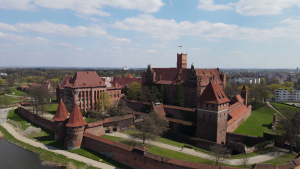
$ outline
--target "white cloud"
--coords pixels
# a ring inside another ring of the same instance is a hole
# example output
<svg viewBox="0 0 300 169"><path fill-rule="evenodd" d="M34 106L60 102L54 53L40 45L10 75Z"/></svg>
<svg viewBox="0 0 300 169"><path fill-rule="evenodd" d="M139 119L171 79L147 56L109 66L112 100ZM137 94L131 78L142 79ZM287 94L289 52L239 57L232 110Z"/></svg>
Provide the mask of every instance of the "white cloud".
<svg viewBox="0 0 300 169"><path fill-rule="evenodd" d="M198 48L193 48L190 50L201 51L208 51L212 49L209 48L202 48L204 49Z"/></svg>
<svg viewBox="0 0 300 169"><path fill-rule="evenodd" d="M200 0L199 3L200 4L196 7L199 9L207 10L209 11L224 10L230 10L233 8L228 5L222 5L214 4L213 0Z"/></svg>
<svg viewBox="0 0 300 169"><path fill-rule="evenodd" d="M1 44L0 46L9 47L13 47L13 45L11 44Z"/></svg>
<svg viewBox="0 0 300 169"><path fill-rule="evenodd" d="M111 14L102 10L107 6L124 9L133 10L133 9L147 13L151 13L159 11L164 4L161 0L142 0L144 1L136 0L50 0L52 1L46 0L0 0L0 8L7 9L27 10L30 11L37 11L38 7L42 7L47 8L60 10L67 9L75 12L77 16L97 15L100 16L109 16Z"/></svg>
<svg viewBox="0 0 300 169"><path fill-rule="evenodd" d="M155 48L167 48L169 46L165 44L160 44L154 43L151 45Z"/></svg>
<svg viewBox="0 0 300 169"><path fill-rule="evenodd" d="M38 37L33 38L26 36L22 36L14 34L5 34L1 32L0 33L0 39L5 39L3 40L14 42L18 44L18 45L21 44L21 45L28 44L46 44L50 42L51 41L44 38Z"/></svg>
<svg viewBox="0 0 300 169"><path fill-rule="evenodd" d="M115 49L120 50L121 50L121 47L117 46L111 48Z"/></svg>
<svg viewBox="0 0 300 169"><path fill-rule="evenodd" d="M117 38L113 36L109 35L105 36L104 38L108 39L111 43L118 44L122 44L131 43L131 40L126 38Z"/></svg>
<svg viewBox="0 0 300 169"><path fill-rule="evenodd" d="M75 46L69 43L56 43L61 46L70 47Z"/></svg>
<svg viewBox="0 0 300 169"><path fill-rule="evenodd" d="M235 54L240 54L244 52L240 51L231 51L228 53Z"/></svg>
<svg viewBox="0 0 300 169"><path fill-rule="evenodd" d="M147 50L146 53L157 53L157 51L155 50Z"/></svg>
<svg viewBox="0 0 300 169"><path fill-rule="evenodd" d="M240 0L236 3L231 3L228 5L232 5L236 7L236 12L241 14L244 15L252 16L263 15L276 15L282 13L284 9L290 8L294 6L300 7L300 1L298 0Z"/></svg>
<svg viewBox="0 0 300 169"><path fill-rule="evenodd" d="M300 20L291 20L293 19L284 20L280 22L283 26L274 27L273 29L259 29L255 28L241 27L237 25L233 25L221 23L212 23L205 21L199 21L195 23L191 23L190 21L183 21L179 23L172 19L171 20L163 19L157 19L150 15L140 15L137 17L127 18L122 21L117 21L110 26L117 28L125 30L134 30L138 32L146 33L151 37L155 39L159 39L163 41L169 41L178 39L182 36L203 37L207 39L213 39L228 38L234 40L241 40L243 39L255 41L262 40L268 40L276 38L291 39L295 39L300 40L300 29L295 29L300 26Z"/></svg>
<svg viewBox="0 0 300 169"><path fill-rule="evenodd" d="M85 50L82 48L78 47L75 49L80 50Z"/></svg>
<svg viewBox="0 0 300 169"><path fill-rule="evenodd" d="M213 42L217 42L221 40L216 39L203 39L206 41Z"/></svg>
<svg viewBox="0 0 300 169"><path fill-rule="evenodd" d="M135 46L140 46L140 44L135 44Z"/></svg>
<svg viewBox="0 0 300 169"><path fill-rule="evenodd" d="M140 50L137 48L130 48L127 50L132 51Z"/></svg>
<svg viewBox="0 0 300 169"><path fill-rule="evenodd" d="M45 21L38 23L18 23L14 25L8 25L4 23L0 23L0 30L9 31L28 32L28 31L32 32L45 33L54 34L64 36L79 37L94 36L98 37L102 35L106 35L106 31L100 26L96 25L92 25L88 27L81 26L71 27L67 25L62 24L58 24Z"/></svg>

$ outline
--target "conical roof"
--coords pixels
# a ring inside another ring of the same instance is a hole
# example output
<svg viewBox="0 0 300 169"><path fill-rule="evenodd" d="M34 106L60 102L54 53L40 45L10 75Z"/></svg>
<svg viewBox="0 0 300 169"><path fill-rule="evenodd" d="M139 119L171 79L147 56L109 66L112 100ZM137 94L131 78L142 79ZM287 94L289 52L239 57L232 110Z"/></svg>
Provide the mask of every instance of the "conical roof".
<svg viewBox="0 0 300 169"><path fill-rule="evenodd" d="M65 121L69 116L68 112L62 100L59 102L59 104L57 110L57 111L53 120L56 121Z"/></svg>
<svg viewBox="0 0 300 169"><path fill-rule="evenodd" d="M74 105L74 106L68 122L66 126L67 127L79 127L83 126L87 124L84 120L79 108L77 104Z"/></svg>
<svg viewBox="0 0 300 169"><path fill-rule="evenodd" d="M220 86L216 81L212 81L207 85L205 89L201 95L201 96L196 100L204 103L221 104L222 104L230 101L225 94Z"/></svg>
<svg viewBox="0 0 300 169"><path fill-rule="evenodd" d="M241 91L248 91L246 85L244 85Z"/></svg>

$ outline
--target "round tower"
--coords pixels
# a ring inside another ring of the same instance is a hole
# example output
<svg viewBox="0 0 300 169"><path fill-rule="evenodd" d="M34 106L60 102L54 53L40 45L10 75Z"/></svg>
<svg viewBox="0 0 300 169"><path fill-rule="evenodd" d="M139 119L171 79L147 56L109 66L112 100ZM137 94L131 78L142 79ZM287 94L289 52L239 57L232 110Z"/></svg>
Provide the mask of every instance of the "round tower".
<svg viewBox="0 0 300 169"><path fill-rule="evenodd" d="M80 148L82 142L84 131L84 130L86 123L84 120L79 108L77 104L74 105L74 106L68 122L66 126L67 128L67 136L65 140L65 147L67 147L67 149L72 150Z"/></svg>
<svg viewBox="0 0 300 169"><path fill-rule="evenodd" d="M69 115L65 106L62 100L61 100L58 107L57 111L53 120L54 120L55 130L55 140L59 140L65 138L66 134L66 126L67 120L69 116Z"/></svg>

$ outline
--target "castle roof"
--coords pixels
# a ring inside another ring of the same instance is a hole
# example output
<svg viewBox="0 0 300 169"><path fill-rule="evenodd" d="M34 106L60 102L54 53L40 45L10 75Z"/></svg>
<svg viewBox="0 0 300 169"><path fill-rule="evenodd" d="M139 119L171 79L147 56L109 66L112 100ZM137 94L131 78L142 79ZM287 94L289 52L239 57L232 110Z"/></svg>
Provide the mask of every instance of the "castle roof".
<svg viewBox="0 0 300 169"><path fill-rule="evenodd" d="M59 104L57 110L57 111L53 120L56 121L65 121L69 116L68 112L62 100L59 102Z"/></svg>
<svg viewBox="0 0 300 169"><path fill-rule="evenodd" d="M159 116L166 116L166 113L164 109L164 105L161 103L154 103L156 104L152 103L152 106L154 110L158 115Z"/></svg>
<svg viewBox="0 0 300 169"><path fill-rule="evenodd" d="M133 78L123 77L125 78L121 77L114 77L113 81L114 87L119 88L117 87L121 88L125 87L127 85L129 88L129 85L133 83L133 82L137 82L137 83L141 84L142 79L140 78Z"/></svg>
<svg viewBox="0 0 300 169"><path fill-rule="evenodd" d="M67 127L79 127L83 126L87 124L84 120L79 108L77 104L74 105L74 106L68 122L66 126Z"/></svg>
<svg viewBox="0 0 300 169"><path fill-rule="evenodd" d="M248 91L246 85L244 85L241 91Z"/></svg>
<svg viewBox="0 0 300 169"><path fill-rule="evenodd" d="M106 85L104 80L100 78L96 72L94 71L78 71L74 76L70 78L71 77L66 77L63 82L60 86L60 88L68 87L73 88L90 87L105 87Z"/></svg>
<svg viewBox="0 0 300 169"><path fill-rule="evenodd" d="M184 82L188 77L191 72L192 69L187 69L173 68L150 68L155 72L155 76L154 83L159 84L176 84L177 80L179 80L182 82ZM197 76L201 78L201 85L206 85L209 83L209 79L213 78L219 84L223 83L222 82L222 80L220 78L220 74L219 69L194 69L197 75Z"/></svg>
<svg viewBox="0 0 300 169"><path fill-rule="evenodd" d="M211 82L210 82L205 89L202 94L197 100L204 103L221 104L225 103L230 101L225 94L219 84L215 81Z"/></svg>
<svg viewBox="0 0 300 169"><path fill-rule="evenodd" d="M231 118L227 123L227 125L231 124L232 123L245 113L247 110L248 112L249 107L248 109L244 104L238 103L240 105L236 105L233 110L233 108L231 108L229 113L228 113Z"/></svg>
<svg viewBox="0 0 300 169"><path fill-rule="evenodd" d="M125 78L132 78L134 77L130 74L129 73L126 77L125 75Z"/></svg>

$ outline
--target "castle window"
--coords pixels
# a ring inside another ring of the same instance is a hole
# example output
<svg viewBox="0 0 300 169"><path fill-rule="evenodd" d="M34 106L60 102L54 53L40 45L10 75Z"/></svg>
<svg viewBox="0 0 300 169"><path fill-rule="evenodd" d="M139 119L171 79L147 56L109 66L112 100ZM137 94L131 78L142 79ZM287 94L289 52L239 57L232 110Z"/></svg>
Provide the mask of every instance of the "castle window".
<svg viewBox="0 0 300 169"><path fill-rule="evenodd" d="M208 107L208 104L206 104L206 107Z"/></svg>
<svg viewBox="0 0 300 169"><path fill-rule="evenodd" d="M214 104L211 106L214 107Z"/></svg>

